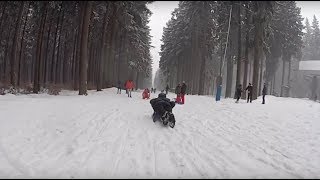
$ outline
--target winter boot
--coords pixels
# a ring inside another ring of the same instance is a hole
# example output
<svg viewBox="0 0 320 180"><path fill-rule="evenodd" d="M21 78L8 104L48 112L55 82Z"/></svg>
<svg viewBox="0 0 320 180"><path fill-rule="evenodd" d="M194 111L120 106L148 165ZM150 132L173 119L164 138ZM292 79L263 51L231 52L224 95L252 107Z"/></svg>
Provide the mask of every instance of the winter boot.
<svg viewBox="0 0 320 180"><path fill-rule="evenodd" d="M162 121L164 125L167 125L168 123L169 117L169 113L166 111L161 118Z"/></svg>

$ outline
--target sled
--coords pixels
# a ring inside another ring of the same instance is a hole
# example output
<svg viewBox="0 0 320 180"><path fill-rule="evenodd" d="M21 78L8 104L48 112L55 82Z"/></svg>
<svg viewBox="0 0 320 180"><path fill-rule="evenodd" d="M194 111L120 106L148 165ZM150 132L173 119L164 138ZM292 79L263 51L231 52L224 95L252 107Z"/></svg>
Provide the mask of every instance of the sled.
<svg viewBox="0 0 320 180"><path fill-rule="evenodd" d="M175 118L174 116L170 111L163 121L160 116L155 113L152 116L153 122L160 121L161 121L164 126L165 126L169 125L171 128L174 128L175 124Z"/></svg>

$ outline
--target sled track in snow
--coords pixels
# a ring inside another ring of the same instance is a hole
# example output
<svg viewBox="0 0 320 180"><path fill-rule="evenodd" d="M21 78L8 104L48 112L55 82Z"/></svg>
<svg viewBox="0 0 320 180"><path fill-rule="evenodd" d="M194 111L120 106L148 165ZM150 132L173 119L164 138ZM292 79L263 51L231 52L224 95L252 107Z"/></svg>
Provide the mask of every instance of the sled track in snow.
<svg viewBox="0 0 320 180"><path fill-rule="evenodd" d="M0 96L0 103L1 110L0 117L8 117L0 122L0 156L8 162L0 162L0 173L8 169L12 170L12 174L33 178L175 178L320 178L320 153L316 150L320 149L319 116L320 105L309 101L282 98L267 97L267 105L262 105L258 101L248 104L243 101L235 105L234 100L224 99L217 104L211 97L191 96L186 96L186 105L176 105L173 111L176 118L176 124L174 128L166 127L159 122L153 123L151 116L153 112L148 100L141 100L141 93L133 92L131 98L127 98L125 94L116 95L116 89L110 89L99 92L89 91L89 96L70 95L66 96L46 96L40 95L24 96ZM174 94L169 94L169 98L173 98ZM12 109L20 113L12 113ZM151 93L151 97L157 96ZM38 113L34 113L36 108ZM305 147L302 151L300 147Z"/></svg>

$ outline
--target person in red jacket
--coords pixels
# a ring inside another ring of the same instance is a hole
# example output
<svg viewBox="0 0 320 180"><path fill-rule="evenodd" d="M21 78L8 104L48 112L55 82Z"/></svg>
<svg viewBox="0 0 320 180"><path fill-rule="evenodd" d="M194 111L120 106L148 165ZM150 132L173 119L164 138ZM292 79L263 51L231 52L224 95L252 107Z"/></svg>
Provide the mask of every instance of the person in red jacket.
<svg viewBox="0 0 320 180"><path fill-rule="evenodd" d="M143 99L149 99L150 97L150 92L148 88L147 88L143 91L142 95Z"/></svg>
<svg viewBox="0 0 320 180"><path fill-rule="evenodd" d="M133 88L134 88L134 84L132 80L128 80L130 81L127 81L126 86L127 92L128 90L128 97L131 97L131 93Z"/></svg>

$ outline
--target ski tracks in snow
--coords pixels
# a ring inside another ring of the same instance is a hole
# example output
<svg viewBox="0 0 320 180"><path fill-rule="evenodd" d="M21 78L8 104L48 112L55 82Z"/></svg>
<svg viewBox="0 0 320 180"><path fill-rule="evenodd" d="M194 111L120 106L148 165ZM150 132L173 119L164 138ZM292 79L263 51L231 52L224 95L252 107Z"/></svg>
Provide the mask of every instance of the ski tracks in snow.
<svg viewBox="0 0 320 180"><path fill-rule="evenodd" d="M186 105L176 105L173 111L176 118L176 125L173 129L169 127L165 127L159 122L153 123L151 116L153 112L148 100L142 100L140 92L132 94L134 98L128 98L124 95L115 95L116 89L109 89L101 92L89 91L90 95L85 97L74 95L51 97L53 96L3 96L7 105L0 104L2 116L9 118L3 122L6 128L1 128L0 157L0 177L15 177L20 176L40 178L240 178L268 178L272 177L287 178L319 178L320 158L319 151L319 124L316 120L320 115L316 112L320 107L307 101L297 100L270 98L270 104L262 105L257 101L251 104L241 101L236 105L232 99L224 99L217 104L212 97L186 96ZM15 108L20 113L16 115L8 110ZM35 108L42 113L30 114ZM298 102L293 106L288 105L294 101ZM169 98L173 98L174 94L169 94ZM3 174L6 170L11 173ZM27 105L22 109L21 105Z"/></svg>

